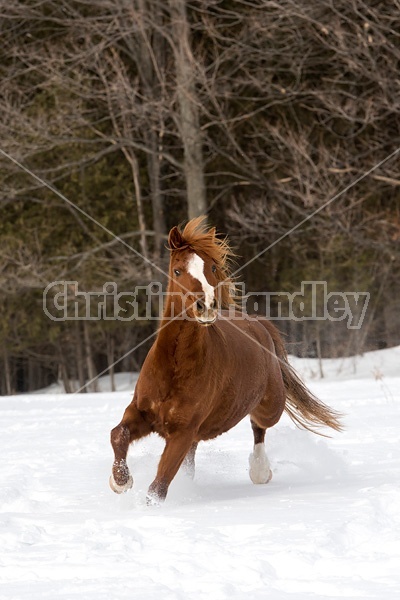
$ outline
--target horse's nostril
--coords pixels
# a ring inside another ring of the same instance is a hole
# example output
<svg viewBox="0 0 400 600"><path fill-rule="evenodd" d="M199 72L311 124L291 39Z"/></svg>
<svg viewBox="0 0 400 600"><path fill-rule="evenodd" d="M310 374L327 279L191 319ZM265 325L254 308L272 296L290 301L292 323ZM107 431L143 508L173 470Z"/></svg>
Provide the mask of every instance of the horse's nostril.
<svg viewBox="0 0 400 600"><path fill-rule="evenodd" d="M217 307L217 302L215 298L214 299L212 303L211 302L211 307L212 309L216 309Z"/></svg>
<svg viewBox="0 0 400 600"><path fill-rule="evenodd" d="M196 307L199 312L204 312L205 308L205 305L203 301L199 300L196 303Z"/></svg>

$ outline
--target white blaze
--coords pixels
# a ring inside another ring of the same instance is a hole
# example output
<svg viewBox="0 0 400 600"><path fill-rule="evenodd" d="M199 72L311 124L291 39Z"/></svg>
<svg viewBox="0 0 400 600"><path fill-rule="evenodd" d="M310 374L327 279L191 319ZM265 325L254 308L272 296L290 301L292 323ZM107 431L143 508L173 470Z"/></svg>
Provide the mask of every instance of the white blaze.
<svg viewBox="0 0 400 600"><path fill-rule="evenodd" d="M205 295L205 303L207 308L210 308L212 303L214 299L214 290L213 286L209 284L204 274L204 261L196 254L194 252L188 261L188 265L187 269L190 275L201 283L203 291Z"/></svg>

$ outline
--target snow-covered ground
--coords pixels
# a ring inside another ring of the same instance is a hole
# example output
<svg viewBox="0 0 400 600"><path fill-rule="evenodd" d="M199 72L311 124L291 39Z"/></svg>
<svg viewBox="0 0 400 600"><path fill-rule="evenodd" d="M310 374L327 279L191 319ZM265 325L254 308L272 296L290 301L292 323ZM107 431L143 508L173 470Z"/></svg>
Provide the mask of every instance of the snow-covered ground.
<svg viewBox="0 0 400 600"><path fill-rule="evenodd" d="M196 480L192 481L180 472L171 486L166 503L160 507L145 506L146 489L153 478L163 443L154 435L132 446L128 461L135 479L134 489L121 497L112 493L107 484L113 458L108 435L129 402L135 377L121 374L116 381L121 392L78 395L63 395L56 386L42 393L0 398L1 423L0 448L0 599L103 600L123 599L204 600L354 598L394 599L400 596L400 347L346 360L324 361L325 378L318 381L316 360L293 360L314 392L331 406L345 413L345 432L327 439L296 429L286 416L267 436L267 448L275 477L268 486L254 486L248 476L248 456L252 448L252 435L248 419L223 436L198 447ZM107 378L102 379L102 389L107 390Z"/></svg>

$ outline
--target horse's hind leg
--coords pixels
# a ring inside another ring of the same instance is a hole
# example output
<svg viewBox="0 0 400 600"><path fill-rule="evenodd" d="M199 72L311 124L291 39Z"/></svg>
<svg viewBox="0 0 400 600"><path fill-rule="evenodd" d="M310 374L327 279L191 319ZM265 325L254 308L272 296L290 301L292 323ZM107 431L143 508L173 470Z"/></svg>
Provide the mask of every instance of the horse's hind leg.
<svg viewBox="0 0 400 600"><path fill-rule="evenodd" d="M253 453L249 456L250 472L250 477L254 484L264 484L269 482L272 477L272 473L267 455L266 455L264 442L266 429L270 428L278 422L281 416L285 406L285 391L281 377L280 375L276 380L274 388L269 390L258 406L252 411L250 415L254 438L254 446Z"/></svg>
<svg viewBox="0 0 400 600"><path fill-rule="evenodd" d="M253 452L249 457L249 463L250 469L249 473L251 479L254 484L266 484L272 479L272 473L267 455L266 455L264 442L266 429L261 427L251 418L251 424L254 436L254 447Z"/></svg>
<svg viewBox="0 0 400 600"><path fill-rule="evenodd" d="M151 433L151 427L145 418L143 413L138 410L132 401L125 411L122 421L111 432L111 443L115 455L109 483L112 490L117 493L121 493L125 492L131 488L133 484L133 479L130 473L126 460L128 450L130 443Z"/></svg>

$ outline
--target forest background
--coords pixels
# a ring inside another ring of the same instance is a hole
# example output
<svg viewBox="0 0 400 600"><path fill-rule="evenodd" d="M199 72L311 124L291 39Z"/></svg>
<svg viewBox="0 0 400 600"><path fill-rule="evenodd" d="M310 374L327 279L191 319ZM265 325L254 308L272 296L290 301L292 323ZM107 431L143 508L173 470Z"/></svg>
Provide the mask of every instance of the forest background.
<svg viewBox="0 0 400 600"><path fill-rule="evenodd" d="M171 226L203 213L219 231L228 234L238 256L237 266L251 261L239 274L249 292L300 292L302 281L327 281L328 291L369 291L370 303L361 329L348 329L346 321L278 321L290 352L301 356L344 356L400 343L400 267L400 180L398 173L400 138L400 3L368 0L216 0L206 1L163 0L0 0L1 145L0 164L0 394L8 394L37 389L61 379L67 391L96 389L96 382L84 383L109 368L112 386L116 371L138 370L152 341L155 321L53 321L43 313L43 291L51 281L77 281L81 291L101 291L105 282L114 281L121 292L156 281L166 282L156 267L167 269L166 234Z"/></svg>

